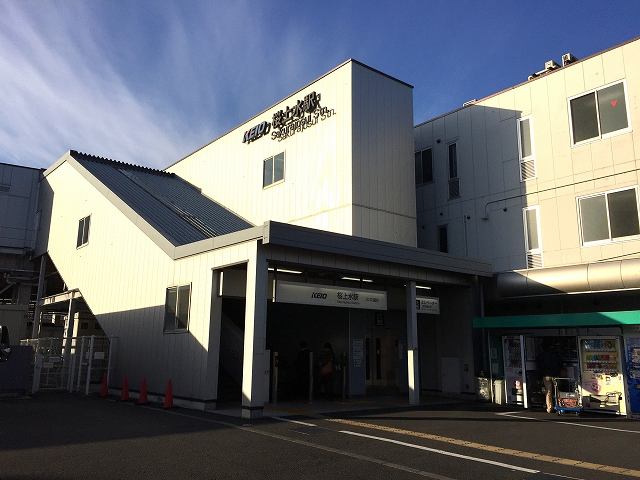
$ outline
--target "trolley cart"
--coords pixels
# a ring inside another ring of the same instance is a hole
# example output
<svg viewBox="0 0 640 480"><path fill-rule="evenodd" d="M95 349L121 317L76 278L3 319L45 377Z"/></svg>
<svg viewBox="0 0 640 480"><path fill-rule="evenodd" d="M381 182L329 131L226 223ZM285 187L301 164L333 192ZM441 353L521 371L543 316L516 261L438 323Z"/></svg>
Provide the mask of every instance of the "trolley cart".
<svg viewBox="0 0 640 480"><path fill-rule="evenodd" d="M555 400L555 409L558 415L568 412L571 412L580 415L582 409L581 402L581 396L579 390L578 382L572 378L554 378Z"/></svg>

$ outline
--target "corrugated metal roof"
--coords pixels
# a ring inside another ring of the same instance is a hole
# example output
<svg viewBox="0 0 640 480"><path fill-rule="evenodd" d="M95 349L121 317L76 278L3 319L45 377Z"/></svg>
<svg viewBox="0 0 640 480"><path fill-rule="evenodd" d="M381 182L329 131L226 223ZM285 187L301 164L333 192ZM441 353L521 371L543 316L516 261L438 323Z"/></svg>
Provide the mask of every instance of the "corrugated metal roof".
<svg viewBox="0 0 640 480"><path fill-rule="evenodd" d="M102 183L173 244L178 246L246 229L253 225L218 203L202 194L198 188L172 173L124 163L89 155L71 150L69 154Z"/></svg>

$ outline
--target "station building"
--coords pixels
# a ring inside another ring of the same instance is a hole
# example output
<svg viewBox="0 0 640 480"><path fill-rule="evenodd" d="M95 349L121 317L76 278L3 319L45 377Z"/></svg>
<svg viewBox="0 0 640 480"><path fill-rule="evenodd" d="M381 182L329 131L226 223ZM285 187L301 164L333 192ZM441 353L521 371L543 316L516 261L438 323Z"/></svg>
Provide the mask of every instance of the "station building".
<svg viewBox="0 0 640 480"><path fill-rule="evenodd" d="M584 59L565 54L560 65L552 60L520 84L414 127L411 86L352 59L168 168L155 170L71 150L41 174L39 192L24 194L25 241L2 254L24 257L4 279L11 283L22 268L24 283L40 277L32 336L44 335L44 318L65 316L65 336L99 333L117 338L117 353L110 369L110 386L117 389L126 375L133 391L145 377L150 393L161 397L170 378L176 403L205 409L230 400L242 403L244 416L259 416L265 402L274 399L274 355L277 351L281 394L296 386L296 355L303 340L317 356L329 341L342 368L335 376L334 392L350 396L403 392L416 404L421 391L475 394L475 377L490 377L494 399L529 406L540 400L535 358L545 343L563 354L566 375L581 379L582 405L599 411L640 414L640 304L640 236L638 206L640 79L640 38ZM27 290L4 282L4 304L16 304ZM15 240L14 219L4 215L0 237ZM8 170L23 168L5 165L0 186L0 203Z"/></svg>
<svg viewBox="0 0 640 480"><path fill-rule="evenodd" d="M474 393L477 364L482 364L480 332L472 330L472 318L481 314L479 279L491 279L491 263L461 251L455 254L417 248L422 226L416 219L412 86L351 59L226 134L162 171L124 163L70 150L42 174L38 212L40 223L33 257L41 260L41 277L54 268L63 288L52 294L40 288L36 318L48 307L68 308L67 333L77 331L77 312L92 316L107 335L117 337L117 354L109 376L111 388L119 388L125 375L133 391L145 377L150 394L162 395L170 378L176 403L206 410L229 398L241 402L244 417L258 416L272 395L273 353L277 351L280 385L294 385L295 360L300 342L305 341L317 359L325 343L331 343L341 370L335 376L334 392L350 396L404 392L412 403L418 403L421 390Z"/></svg>
<svg viewBox="0 0 640 480"><path fill-rule="evenodd" d="M581 379L582 407L603 411L640 414L640 228L638 202L640 154L640 38L580 60L567 53L560 64L552 60L520 84L416 126L414 130L416 167L418 247L490 261L494 277L482 280L483 313L474 319L474 328L483 332L485 359L483 372L505 382L505 388L495 393L511 403L535 404L538 391L535 357L546 343L560 352L565 363L565 376Z"/></svg>

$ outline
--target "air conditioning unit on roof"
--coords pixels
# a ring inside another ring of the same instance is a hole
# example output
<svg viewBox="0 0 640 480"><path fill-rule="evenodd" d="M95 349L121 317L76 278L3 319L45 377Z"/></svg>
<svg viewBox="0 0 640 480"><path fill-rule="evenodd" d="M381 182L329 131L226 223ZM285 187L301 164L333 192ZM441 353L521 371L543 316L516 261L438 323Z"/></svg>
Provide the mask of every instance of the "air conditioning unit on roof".
<svg viewBox="0 0 640 480"><path fill-rule="evenodd" d="M550 71L548 70L553 70L559 68L559 66L554 60L550 60L546 62L545 63L545 70Z"/></svg>
<svg viewBox="0 0 640 480"><path fill-rule="evenodd" d="M562 56L562 66L565 66L576 61L577 59L574 55L570 53L567 53Z"/></svg>

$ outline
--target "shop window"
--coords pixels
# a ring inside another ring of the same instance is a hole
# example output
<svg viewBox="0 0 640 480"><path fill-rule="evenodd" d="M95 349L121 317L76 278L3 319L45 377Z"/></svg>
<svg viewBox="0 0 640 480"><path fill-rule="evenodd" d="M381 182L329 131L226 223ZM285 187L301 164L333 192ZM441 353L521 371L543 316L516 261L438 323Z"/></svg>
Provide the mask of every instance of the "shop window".
<svg viewBox="0 0 640 480"><path fill-rule="evenodd" d="M527 256L527 268L537 268L543 266L542 255L539 215L539 209L538 205L533 207L528 207L523 209L526 256Z"/></svg>
<svg viewBox="0 0 640 480"><path fill-rule="evenodd" d="M80 219L79 223L77 239L77 248L78 248L88 243L89 234L90 220L90 216Z"/></svg>
<svg viewBox="0 0 640 480"><path fill-rule="evenodd" d="M448 145L448 156L449 178L449 199L460 198L458 168L457 143L452 143Z"/></svg>
<svg viewBox="0 0 640 480"><path fill-rule="evenodd" d="M536 170L533 139L533 130L532 117L528 116L518 119L517 123L518 137L518 145L520 165L520 171L521 181L529 180L536 177Z"/></svg>
<svg viewBox="0 0 640 480"><path fill-rule="evenodd" d="M447 225L439 225L437 230L438 238L438 252L448 253L448 236Z"/></svg>
<svg viewBox="0 0 640 480"><path fill-rule="evenodd" d="M263 188L283 180L284 178L284 151L272 157L265 159L263 163Z"/></svg>
<svg viewBox="0 0 640 480"><path fill-rule="evenodd" d="M428 183L433 181L433 158L432 149L430 148L415 153L415 167L416 185Z"/></svg>
<svg viewBox="0 0 640 480"><path fill-rule="evenodd" d="M626 98L626 83L622 81L569 99L570 108L572 139L573 144L606 137L618 133L629 130L629 119Z"/></svg>
<svg viewBox="0 0 640 480"><path fill-rule="evenodd" d="M166 293L164 328L164 332L185 331L188 329L188 325L190 305L190 285L181 285L167 288Z"/></svg>
<svg viewBox="0 0 640 480"><path fill-rule="evenodd" d="M607 192L577 199L580 217L580 228L583 245L596 242L609 242L634 237L640 235L640 225L638 213L637 188L633 188Z"/></svg>

